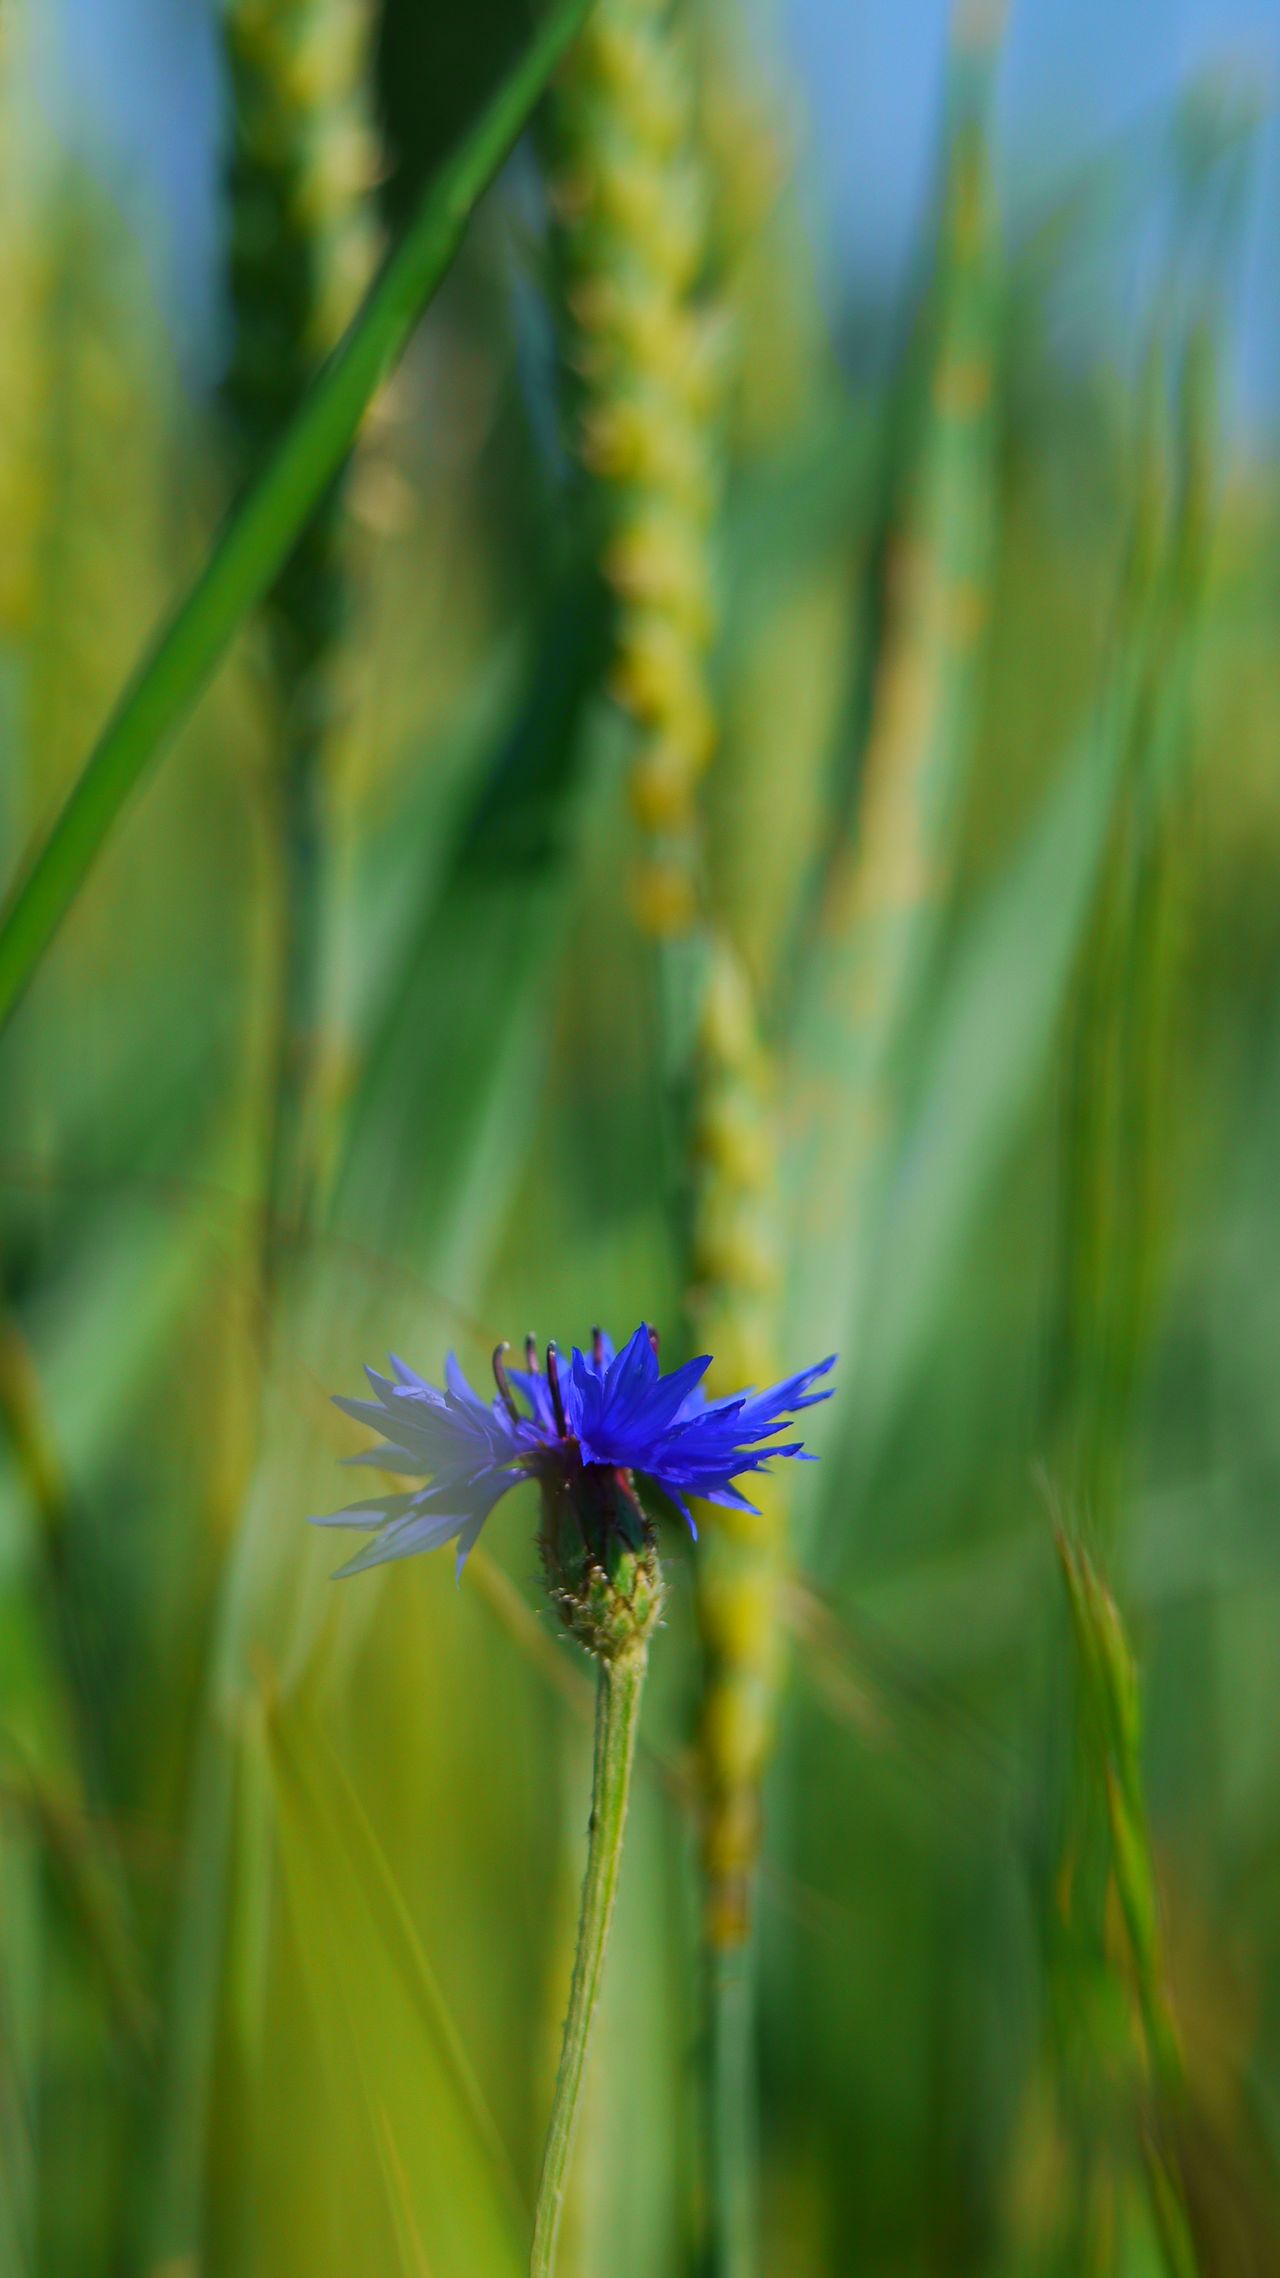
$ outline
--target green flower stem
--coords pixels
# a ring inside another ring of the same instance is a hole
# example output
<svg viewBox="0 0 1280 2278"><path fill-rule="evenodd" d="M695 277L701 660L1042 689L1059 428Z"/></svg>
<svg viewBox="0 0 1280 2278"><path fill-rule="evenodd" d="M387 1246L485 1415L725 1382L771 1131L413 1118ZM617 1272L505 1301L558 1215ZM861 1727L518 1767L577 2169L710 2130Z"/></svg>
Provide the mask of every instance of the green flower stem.
<svg viewBox="0 0 1280 2278"><path fill-rule="evenodd" d="M529 2278L549 2278L553 2270L573 2136L583 2089L588 2040L600 1990L606 1946L617 1887L648 1647L642 1639L612 1659L599 1662L589 1846L569 2006L535 2212Z"/></svg>
<svg viewBox="0 0 1280 2278"><path fill-rule="evenodd" d="M460 147L429 185L414 217L338 349L323 368L277 450L225 524L202 572L135 675L81 772L52 830L0 913L0 1028L7 1022L147 763L187 713L242 622L270 588L316 503L342 464L370 401L402 352L422 311L447 272L475 203L494 177L592 6L592 0L558 0Z"/></svg>

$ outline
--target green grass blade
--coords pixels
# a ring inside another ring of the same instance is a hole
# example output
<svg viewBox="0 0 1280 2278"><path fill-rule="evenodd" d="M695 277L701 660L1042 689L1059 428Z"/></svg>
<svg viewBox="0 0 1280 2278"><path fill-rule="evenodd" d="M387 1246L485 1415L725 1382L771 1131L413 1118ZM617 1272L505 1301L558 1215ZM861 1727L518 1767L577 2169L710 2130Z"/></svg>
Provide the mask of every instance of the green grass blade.
<svg viewBox="0 0 1280 2278"><path fill-rule="evenodd" d="M933 1015L922 1053L921 1096L903 1143L902 1167L882 1192L875 1246L857 1323L864 1356L857 1428L864 1462L883 1447L922 1365L941 1290L958 1268L968 1232L1043 1077L1103 854L1122 739L1109 719L1073 749L1003 877L968 930Z"/></svg>
<svg viewBox="0 0 1280 2278"><path fill-rule="evenodd" d="M277 452L227 522L198 580L141 666L87 761L61 814L0 918L0 1027L10 1016L111 828L148 763L194 702L237 629L268 589L325 486L338 470L373 396L404 347L457 250L473 206L493 178L590 8L591 0L559 0L452 160L430 185L411 225L390 257L344 342L326 364Z"/></svg>
<svg viewBox="0 0 1280 2278"><path fill-rule="evenodd" d="M789 1173L796 1236L783 1349L840 1347L848 1362L874 1248L875 1189L901 1118L901 1044L926 990L954 889L959 817L973 757L994 560L995 484L1003 314L1001 253L991 183L987 120L994 52L984 39L955 55L954 107L936 274L928 312L932 338L915 387L924 387L919 434L887 534L884 633L879 645L854 815L843 812L827 855L817 922L796 976L789 1081L809 1104L797 1120Z"/></svg>
<svg viewBox="0 0 1280 2278"><path fill-rule="evenodd" d="M492 756L435 895L428 898L392 991L370 1017L371 1041L363 1080L351 1112L349 1157L340 1180L335 1216L371 1247L406 1255L433 1284L457 1294L477 1290L522 1154L511 1138L538 1083L546 1051L545 998L571 906L569 891L575 854L599 786L606 782L615 723L589 706L607 655L608 613L605 594L592 580L569 578L549 609L527 698Z"/></svg>

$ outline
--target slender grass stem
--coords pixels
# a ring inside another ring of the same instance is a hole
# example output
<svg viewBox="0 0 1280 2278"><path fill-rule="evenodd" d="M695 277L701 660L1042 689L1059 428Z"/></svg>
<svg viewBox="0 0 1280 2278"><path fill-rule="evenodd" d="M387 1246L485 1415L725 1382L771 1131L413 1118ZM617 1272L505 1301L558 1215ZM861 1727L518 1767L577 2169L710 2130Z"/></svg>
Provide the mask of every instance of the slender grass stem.
<svg viewBox="0 0 1280 2278"><path fill-rule="evenodd" d="M340 346L323 368L275 453L226 523L199 577L146 656L95 746L50 833L0 914L0 1028L15 1007L147 763L189 710L245 618L265 594L354 440L367 407L406 345L420 315L449 268L475 203L497 173L561 58L589 13L592 0L558 0L462 144L436 176Z"/></svg>
<svg viewBox="0 0 1280 2278"><path fill-rule="evenodd" d="M323 978L329 851L323 813L324 754L318 739L308 736L293 740L286 753L279 792L278 856L281 874L280 992L268 1150L263 1256L267 1293L275 1290L286 1258L301 1248L310 1232L319 1183L322 1029L325 1013Z"/></svg>
<svg viewBox="0 0 1280 2278"><path fill-rule="evenodd" d="M643 1640L612 1660L599 1661L589 1845L569 2006L535 2212L529 2278L550 2278L554 2265L572 2144L584 2083L588 2041L601 1986L605 1952L616 1893L648 1649Z"/></svg>
<svg viewBox="0 0 1280 2278"><path fill-rule="evenodd" d="M1141 2029L1148 2109L1141 2130L1152 2218L1169 2278L1198 2278L1200 2264L1190 2220L1176 2137L1176 2121L1186 2102L1186 2079L1180 2040L1166 1989L1155 1865L1147 1819L1140 1750L1140 1697L1137 1671L1120 1612L1081 1542L1059 1527L1056 1544L1067 1589L1088 1717L1081 1736L1086 1773L1105 1793L1111 1850L1110 1867L1128 1939L1130 1993Z"/></svg>
<svg viewBox="0 0 1280 2278"><path fill-rule="evenodd" d="M27 1343L13 1320L0 1313L0 1424L7 1436L34 1515L38 1523L41 1558L53 1582L59 1579L66 1548L69 1490L57 1448L54 1443L35 1367Z"/></svg>
<svg viewBox="0 0 1280 2278"><path fill-rule="evenodd" d="M757 2267L757 2086L754 2041L755 2007L755 1954L753 1942L732 1948L707 1949L707 2109L709 2202L706 2264L707 2278L755 2278Z"/></svg>

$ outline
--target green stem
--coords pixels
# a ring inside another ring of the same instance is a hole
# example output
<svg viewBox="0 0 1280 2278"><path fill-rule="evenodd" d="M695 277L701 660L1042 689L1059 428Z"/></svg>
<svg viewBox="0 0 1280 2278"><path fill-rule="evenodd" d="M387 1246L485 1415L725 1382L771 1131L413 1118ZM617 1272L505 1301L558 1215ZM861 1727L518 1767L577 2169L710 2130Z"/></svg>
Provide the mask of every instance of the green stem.
<svg viewBox="0 0 1280 2278"><path fill-rule="evenodd" d="M397 360L461 242L472 209L506 157L552 74L589 12L593 0L559 0L454 156L428 186L418 210L340 346L323 368L274 455L227 521L198 579L144 660L88 759L50 834L0 913L0 1027L5 1025L147 763L190 708L243 621L269 589L320 496L343 462L373 396Z"/></svg>
<svg viewBox="0 0 1280 2278"><path fill-rule="evenodd" d="M756 2148L756 2082L754 2036L755 1996L754 1949L751 1945L707 1950L707 2059L708 2201L707 2278L753 2278L757 2269Z"/></svg>
<svg viewBox="0 0 1280 2278"><path fill-rule="evenodd" d="M589 1845L569 2006L535 2212L529 2278L550 2278L554 2265L571 2148L584 2082L588 2039L598 1999L620 1865L630 1783L648 1649L642 1641L613 1660L599 1662Z"/></svg>
<svg viewBox="0 0 1280 2278"><path fill-rule="evenodd" d="M285 729L289 742L278 797L278 853L281 883L280 1001L278 1005L267 1169L263 1256L267 1294L276 1292L284 1263L301 1250L319 1212L325 1145L323 1129L324 1087L332 1072L326 1067L322 1025L325 1019L324 958L330 859L324 811L324 751L318 735Z"/></svg>
<svg viewBox="0 0 1280 2278"><path fill-rule="evenodd" d="M1189 2221L1184 2191L1176 2159L1165 2144L1148 2128L1144 2133L1143 2148L1153 2220L1164 2260L1167 2278L1201 2278L1201 2267Z"/></svg>

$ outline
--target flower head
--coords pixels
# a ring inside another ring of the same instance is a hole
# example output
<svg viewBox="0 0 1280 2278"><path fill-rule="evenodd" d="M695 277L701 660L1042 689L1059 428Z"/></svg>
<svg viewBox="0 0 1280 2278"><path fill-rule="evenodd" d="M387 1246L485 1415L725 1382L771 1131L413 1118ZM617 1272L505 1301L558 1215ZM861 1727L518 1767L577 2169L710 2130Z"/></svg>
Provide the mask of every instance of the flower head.
<svg viewBox="0 0 1280 2278"><path fill-rule="evenodd" d="M337 1398L337 1406L382 1434L383 1443L347 1460L428 1483L421 1487L361 1500L315 1523L371 1529L374 1539L340 1570L343 1575L457 1540L459 1573L496 1501L525 1478L538 1479L548 1516L544 1555L553 1512L572 1506L592 1554L618 1526L623 1505L647 1540L650 1529L635 1493L635 1477L653 1483L693 1523L689 1498L753 1511L735 1479L767 1468L771 1459L804 1457L799 1440L778 1441L795 1413L830 1396L830 1387L811 1389L834 1365L834 1355L770 1388L708 1402L701 1388L709 1355L662 1373L655 1333L643 1323L620 1351L597 1329L588 1354L575 1347L567 1365L550 1343L542 1371L533 1339L526 1340L524 1370L506 1366L506 1345L494 1352L495 1397L486 1402L469 1386L453 1354L447 1359L445 1389L436 1389L393 1355L391 1379L369 1368L373 1400Z"/></svg>

